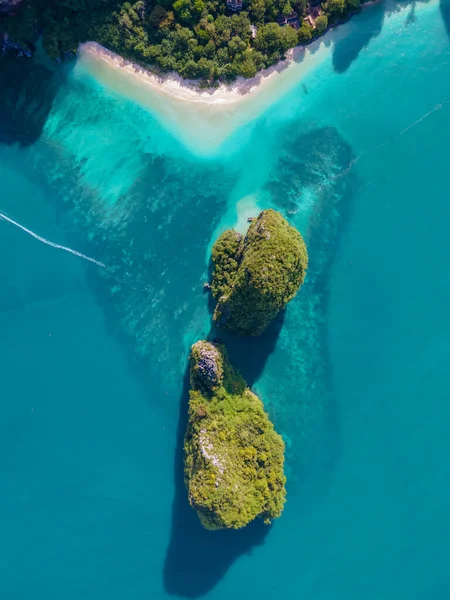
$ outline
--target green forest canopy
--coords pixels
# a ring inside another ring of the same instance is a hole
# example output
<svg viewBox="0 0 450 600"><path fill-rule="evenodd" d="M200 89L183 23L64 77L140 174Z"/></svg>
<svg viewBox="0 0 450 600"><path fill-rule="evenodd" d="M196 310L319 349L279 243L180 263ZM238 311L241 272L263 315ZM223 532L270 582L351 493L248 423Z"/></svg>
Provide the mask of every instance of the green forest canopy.
<svg viewBox="0 0 450 600"><path fill-rule="evenodd" d="M306 43L326 29L329 20L335 21L359 6L360 0L328 0L321 5L325 14L320 19L320 27L313 28L301 18L308 10L307 0L244 0L243 11L235 14L227 7L226 0L161 0L157 3L140 0L134 3L115 0L23 0L20 12L4 20L0 25L17 42L30 45L42 31L45 50L54 60L75 53L80 42L95 41L125 57L162 72L175 71L189 79L201 79L211 82L219 79L229 81L237 76L252 77L261 69L277 62L284 57L286 51L300 43ZM290 15L294 11L299 14L299 31L289 25L281 26L276 22L279 17ZM256 26L256 35L252 37L251 24Z"/></svg>

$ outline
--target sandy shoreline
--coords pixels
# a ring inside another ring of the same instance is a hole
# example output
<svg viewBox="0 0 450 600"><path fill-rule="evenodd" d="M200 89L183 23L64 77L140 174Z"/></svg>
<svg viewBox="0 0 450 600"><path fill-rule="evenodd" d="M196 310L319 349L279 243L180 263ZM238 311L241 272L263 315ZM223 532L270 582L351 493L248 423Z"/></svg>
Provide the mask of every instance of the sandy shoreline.
<svg viewBox="0 0 450 600"><path fill-rule="evenodd" d="M286 60L260 72L252 79L239 78L230 85L222 84L215 88L201 88L196 81L185 80L176 73L158 75L108 50L94 42L85 43L79 47L79 59L73 72L75 77L88 75L105 88L131 101L150 113L162 125L195 154L209 156L218 151L235 130L255 121L271 105L279 101L308 78L308 85L304 84L299 93L302 98L302 108L307 107L309 100L309 88L320 86L321 78L317 79L317 74L322 67L332 72L331 58L334 44L347 35L349 24L330 29L326 34L305 47L297 47L288 52ZM284 118L283 106L281 105L276 118Z"/></svg>
<svg viewBox="0 0 450 600"><path fill-rule="evenodd" d="M118 68L137 77L143 83L159 92L183 101L213 105L225 105L237 103L247 96L260 89L272 79L286 70L293 61L300 60L305 53L305 48L297 47L287 53L287 59L262 71L252 79L239 78L230 85L220 84L217 88L205 89L201 88L196 81L183 79L180 75L173 73L160 76L149 71L137 64L123 58L95 42L88 42L80 46L79 51L80 57L90 57L103 61L112 67Z"/></svg>
<svg viewBox="0 0 450 600"><path fill-rule="evenodd" d="M208 105L230 105L238 103L247 97L261 91L269 82L274 80L293 64L302 62L308 52L308 46L298 46L286 52L286 59L270 67L259 72L255 77L248 79L239 77L232 84L220 84L215 88L203 88L199 86L197 81L184 79L175 72L159 75L133 62L126 59L95 42L87 42L79 46L79 56L90 57L102 61L113 67L118 68L136 77L143 83L158 92L183 101ZM370 0L362 4L361 10L382 2L382 0ZM323 39L322 35L313 44L320 44ZM324 35L328 35L336 29L331 27Z"/></svg>

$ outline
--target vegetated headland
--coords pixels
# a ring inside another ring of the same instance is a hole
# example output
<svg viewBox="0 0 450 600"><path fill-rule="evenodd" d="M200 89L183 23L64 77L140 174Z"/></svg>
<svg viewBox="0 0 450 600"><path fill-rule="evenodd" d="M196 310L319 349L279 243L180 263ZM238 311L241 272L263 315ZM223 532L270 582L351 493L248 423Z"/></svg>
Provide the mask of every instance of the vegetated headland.
<svg viewBox="0 0 450 600"><path fill-rule="evenodd" d="M159 4L141 0L135 2L118 2L114 0L0 0L0 50L20 56L32 56L36 42L41 37L46 52L55 61L74 56L82 42L92 41L130 61L157 74L176 73L184 79L197 80L200 86L207 87L221 83L230 83L238 77L250 78L285 59L291 49L299 45L306 45L323 34L326 29L343 21L360 8L361 0L228 0L159 0Z"/></svg>

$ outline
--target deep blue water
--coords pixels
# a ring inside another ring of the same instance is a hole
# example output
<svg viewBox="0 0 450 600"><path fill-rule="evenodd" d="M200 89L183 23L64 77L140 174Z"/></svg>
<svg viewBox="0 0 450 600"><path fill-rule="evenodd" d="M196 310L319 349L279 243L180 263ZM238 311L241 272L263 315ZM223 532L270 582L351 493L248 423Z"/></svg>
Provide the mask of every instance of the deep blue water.
<svg viewBox="0 0 450 600"><path fill-rule="evenodd" d="M328 46L320 63L261 113L229 132L221 148L197 154L159 119L157 110L145 109L93 79L80 63L52 73L32 62L0 63L0 211L51 241L75 249L105 264L106 270L41 242L1 219L0 367L2 387L0 430L1 599L101 599L190 597L331 600L447 599L450 594L450 449L449 424L450 292L447 173L450 120L450 46L446 27L447 5L429 4L371 7L322 42ZM311 266L300 294L264 336L255 341L226 339L232 358L264 402L287 445L288 500L283 516L269 528L257 522L240 532L205 532L189 507L183 485L181 448L187 399L186 360L190 344L210 333L210 315L203 290L209 246L219 230L245 220L246 212L269 206L279 209L305 234Z"/></svg>

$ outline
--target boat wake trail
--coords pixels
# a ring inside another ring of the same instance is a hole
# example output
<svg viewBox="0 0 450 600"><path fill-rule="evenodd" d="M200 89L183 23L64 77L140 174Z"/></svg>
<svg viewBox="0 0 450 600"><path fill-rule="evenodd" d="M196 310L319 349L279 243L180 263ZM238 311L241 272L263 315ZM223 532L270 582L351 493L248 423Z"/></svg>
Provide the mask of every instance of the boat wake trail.
<svg viewBox="0 0 450 600"><path fill-rule="evenodd" d="M72 249L52 242L30 230L15 221L3 213L0 212L0 219L5 220L19 228L25 232L39 241L54 248L62 250L72 254L78 257L93 263L101 267L106 268L106 265L90 257L83 254Z"/></svg>

